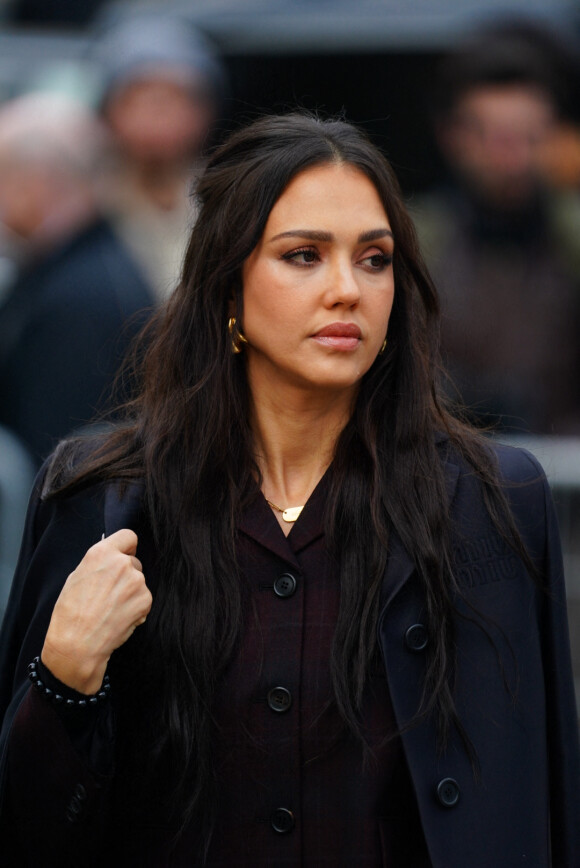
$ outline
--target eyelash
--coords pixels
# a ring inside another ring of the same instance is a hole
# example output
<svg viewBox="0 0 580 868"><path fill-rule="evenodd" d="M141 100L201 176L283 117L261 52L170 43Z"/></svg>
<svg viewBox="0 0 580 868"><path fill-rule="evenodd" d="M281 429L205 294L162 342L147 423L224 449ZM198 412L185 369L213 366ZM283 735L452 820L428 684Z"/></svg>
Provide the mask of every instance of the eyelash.
<svg viewBox="0 0 580 868"><path fill-rule="evenodd" d="M309 247L305 247L290 251L286 253L282 254L282 259L298 266L303 266L308 267L315 263L311 262L297 262L296 257L307 254L312 254L316 257L314 261L318 261L320 257L315 249Z"/></svg>
<svg viewBox="0 0 580 868"><path fill-rule="evenodd" d="M320 260L320 256L316 250L310 247L304 247L284 253L281 258L286 261L299 267L310 267ZM363 258L360 262L364 262L367 260L379 260L378 265L369 265L368 268L373 272L379 272L391 265L393 260L393 255L380 252ZM296 257L311 254L316 258L309 262L298 262Z"/></svg>
<svg viewBox="0 0 580 868"><path fill-rule="evenodd" d="M378 259L379 263L378 267L370 266L372 271L381 271L388 267L392 264L393 258L392 254L387 254L382 252L380 253L372 254L371 256L365 257L362 261L370 260L374 260Z"/></svg>

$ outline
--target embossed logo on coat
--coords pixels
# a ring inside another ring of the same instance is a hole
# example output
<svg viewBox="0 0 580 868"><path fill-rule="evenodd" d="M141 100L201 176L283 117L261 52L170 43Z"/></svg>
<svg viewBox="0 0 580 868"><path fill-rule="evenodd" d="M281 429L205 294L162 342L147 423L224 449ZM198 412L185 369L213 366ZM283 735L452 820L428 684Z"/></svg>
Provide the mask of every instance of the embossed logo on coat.
<svg viewBox="0 0 580 868"><path fill-rule="evenodd" d="M489 536L467 541L457 544L454 548L458 582L462 585L471 587L509 580L515 578L518 572L518 557L505 541L496 535Z"/></svg>

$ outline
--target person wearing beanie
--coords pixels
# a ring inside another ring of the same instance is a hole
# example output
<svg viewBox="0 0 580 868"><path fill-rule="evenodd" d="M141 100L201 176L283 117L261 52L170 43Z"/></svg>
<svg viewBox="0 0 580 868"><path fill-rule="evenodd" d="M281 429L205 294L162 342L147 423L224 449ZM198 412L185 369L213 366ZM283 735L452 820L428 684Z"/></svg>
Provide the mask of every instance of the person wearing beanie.
<svg viewBox="0 0 580 868"><path fill-rule="evenodd" d="M206 41L185 18L164 12L127 17L104 29L95 45L95 56L102 75L101 115L117 146L117 162L111 175L109 188L105 193L106 205L118 231L147 272L159 299L171 292L177 281L186 240L194 218L190 197L192 183L219 112L224 90L224 76L220 62Z"/></svg>

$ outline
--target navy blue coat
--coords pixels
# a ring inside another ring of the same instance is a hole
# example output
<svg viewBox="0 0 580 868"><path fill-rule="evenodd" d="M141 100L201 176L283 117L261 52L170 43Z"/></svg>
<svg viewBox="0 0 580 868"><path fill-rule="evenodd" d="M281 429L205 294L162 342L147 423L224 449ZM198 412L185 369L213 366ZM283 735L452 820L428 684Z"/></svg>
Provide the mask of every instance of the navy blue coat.
<svg viewBox="0 0 580 868"><path fill-rule="evenodd" d="M456 601L456 700L459 716L476 753L480 772L475 772L457 733L453 733L445 751L438 750L434 723L428 718L414 728L404 729L418 708L429 639L423 596L411 556L394 535L383 584L378 639L432 868L580 868L580 759L559 538L548 485L538 464L526 451L497 446L501 474L517 525L544 586L540 587L490 521L476 476L454 459L445 458L451 512L454 520L456 563L462 591ZM18 781L17 809L8 822L5 811L0 816L4 847L17 835L18 865L46 865L47 852L74 852L79 865L99 838L105 818L108 775L94 770L73 749L53 708L27 686L26 665L40 651L54 601L65 579L92 542L122 526L138 526L139 513L135 490L120 504L111 486L105 491L97 486L67 500L43 504L33 497L20 564L0 641L0 715L5 714L0 742L4 763L9 752L11 773ZM146 840L133 864L160 868ZM146 573L155 551L139 550ZM18 726L11 726L18 710Z"/></svg>

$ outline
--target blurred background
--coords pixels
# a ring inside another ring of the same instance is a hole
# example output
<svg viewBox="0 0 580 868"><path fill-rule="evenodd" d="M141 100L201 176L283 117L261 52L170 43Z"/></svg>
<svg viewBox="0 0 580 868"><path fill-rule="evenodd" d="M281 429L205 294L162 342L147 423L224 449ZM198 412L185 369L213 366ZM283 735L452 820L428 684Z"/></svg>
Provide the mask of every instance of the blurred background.
<svg viewBox="0 0 580 868"><path fill-rule="evenodd" d="M474 422L504 439L529 446L544 463L554 491L563 534L575 672L580 696L580 157L580 0L344 0L187 0L159 3L136 0L0 0L0 618L8 595L29 488L38 465L61 437L89 422L108 405L119 364L133 334L176 284L188 232L196 216L191 194L206 152L224 133L262 113L303 108L346 117L362 126L393 162L417 227L423 253L442 295L444 356L450 371L449 396L461 395Z"/></svg>

